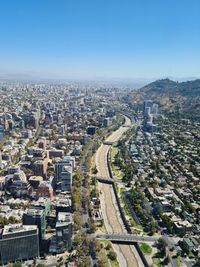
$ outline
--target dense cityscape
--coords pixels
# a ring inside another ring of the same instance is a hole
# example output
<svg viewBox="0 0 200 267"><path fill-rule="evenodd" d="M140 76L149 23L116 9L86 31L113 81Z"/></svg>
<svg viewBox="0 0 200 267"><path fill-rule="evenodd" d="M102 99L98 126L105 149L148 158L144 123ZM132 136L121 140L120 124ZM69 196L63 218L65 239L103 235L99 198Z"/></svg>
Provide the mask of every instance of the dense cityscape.
<svg viewBox="0 0 200 267"><path fill-rule="evenodd" d="M2 82L1 87L0 133L1 139L0 166L1 170L0 183L1 192L0 203L0 221L1 225L0 248L1 264L5 266L155 266L193 266L199 263L200 250L199 241L199 223L200 217L199 196L200 192L199 183L200 168L199 157L199 122L195 119L183 118L175 113L169 114L163 111L157 102L145 100L143 104L134 109L123 101L129 89L119 89L103 85L68 83L63 84Z"/></svg>

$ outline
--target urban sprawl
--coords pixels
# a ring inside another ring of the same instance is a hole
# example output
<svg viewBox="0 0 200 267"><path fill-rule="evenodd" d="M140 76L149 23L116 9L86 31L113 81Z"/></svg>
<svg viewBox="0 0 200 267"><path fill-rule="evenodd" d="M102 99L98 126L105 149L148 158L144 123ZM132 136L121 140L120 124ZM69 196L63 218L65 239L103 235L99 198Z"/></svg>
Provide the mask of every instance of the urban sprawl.
<svg viewBox="0 0 200 267"><path fill-rule="evenodd" d="M147 99L135 109L126 103L124 96L130 92L127 88L117 88L112 85L68 82L61 84L13 82L1 82L0 87L0 252L0 266L38 266L99 267L184 266L200 266L200 122L195 118L185 118L178 114L164 112L158 102Z"/></svg>

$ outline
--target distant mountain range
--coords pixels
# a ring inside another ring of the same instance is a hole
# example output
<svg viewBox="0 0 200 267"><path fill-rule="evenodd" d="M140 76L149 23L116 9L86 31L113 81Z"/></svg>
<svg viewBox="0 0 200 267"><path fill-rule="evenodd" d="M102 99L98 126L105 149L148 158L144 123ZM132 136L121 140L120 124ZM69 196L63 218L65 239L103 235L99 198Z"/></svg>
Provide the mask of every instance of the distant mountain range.
<svg viewBox="0 0 200 267"><path fill-rule="evenodd" d="M177 110L185 112L185 111L190 112L196 112L194 113L200 112L200 78L192 81L180 82L176 82L169 79L161 79L163 80L158 80L147 85L137 90L132 91L128 97L127 95L127 101L132 104L137 103L141 103L145 100L151 99L159 103L162 109L170 111L175 111Z"/></svg>

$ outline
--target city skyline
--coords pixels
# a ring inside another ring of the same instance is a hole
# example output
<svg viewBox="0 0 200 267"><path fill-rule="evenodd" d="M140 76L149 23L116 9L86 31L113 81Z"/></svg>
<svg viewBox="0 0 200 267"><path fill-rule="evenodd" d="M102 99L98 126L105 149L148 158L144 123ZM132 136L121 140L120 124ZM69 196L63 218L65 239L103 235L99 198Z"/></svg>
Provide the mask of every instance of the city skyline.
<svg viewBox="0 0 200 267"><path fill-rule="evenodd" d="M200 56L198 45L200 40L199 30L200 24L200 19L198 15L200 4L197 0L192 1L169 0L164 3L157 0L151 2L146 0L140 1L103 1L99 2L89 1L55 1L51 0L37 1L1 1L0 6L2 13L0 20L2 26L0 30L2 40L0 44L0 78L14 78L27 77L32 78L81 79L155 79L173 76L180 79L190 77L199 78Z"/></svg>

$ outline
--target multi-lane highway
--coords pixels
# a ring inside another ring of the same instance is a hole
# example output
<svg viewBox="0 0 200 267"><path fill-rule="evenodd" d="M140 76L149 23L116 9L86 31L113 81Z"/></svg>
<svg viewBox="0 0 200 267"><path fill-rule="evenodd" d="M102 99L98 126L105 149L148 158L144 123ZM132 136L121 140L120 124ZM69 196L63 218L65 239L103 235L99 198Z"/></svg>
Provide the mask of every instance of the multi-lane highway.
<svg viewBox="0 0 200 267"><path fill-rule="evenodd" d="M107 232L118 233L127 233L120 216L120 213L116 201L112 185L108 184L98 183L100 193L101 206L103 214L105 227ZM119 264L123 267L139 267L144 266L136 249L134 245L120 245L114 244L113 246L115 251L116 251ZM110 146L103 143L97 151L96 156L96 164L98 172L97 176L101 176L109 179L111 178L109 174L107 160L107 156ZM128 130L131 125L131 120L127 117L125 117L125 124L112 134L108 137L106 141L111 142L115 142L120 139L123 134Z"/></svg>

